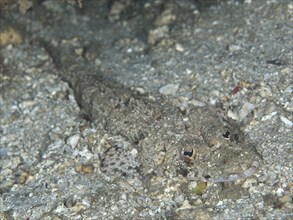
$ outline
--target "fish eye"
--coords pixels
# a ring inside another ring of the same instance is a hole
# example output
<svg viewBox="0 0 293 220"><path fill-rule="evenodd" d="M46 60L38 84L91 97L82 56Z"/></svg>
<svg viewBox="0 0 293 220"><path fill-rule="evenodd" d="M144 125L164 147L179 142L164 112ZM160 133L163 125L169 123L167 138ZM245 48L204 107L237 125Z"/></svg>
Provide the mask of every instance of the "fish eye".
<svg viewBox="0 0 293 220"><path fill-rule="evenodd" d="M185 151L183 152L184 156L192 157L193 153L193 149L192 151Z"/></svg>
<svg viewBox="0 0 293 220"><path fill-rule="evenodd" d="M227 129L226 133L222 134L224 138L229 139L230 139L230 133Z"/></svg>
<svg viewBox="0 0 293 220"><path fill-rule="evenodd" d="M187 148L182 150L182 155L185 161L190 162L192 162L194 160L195 156L195 150L192 148Z"/></svg>

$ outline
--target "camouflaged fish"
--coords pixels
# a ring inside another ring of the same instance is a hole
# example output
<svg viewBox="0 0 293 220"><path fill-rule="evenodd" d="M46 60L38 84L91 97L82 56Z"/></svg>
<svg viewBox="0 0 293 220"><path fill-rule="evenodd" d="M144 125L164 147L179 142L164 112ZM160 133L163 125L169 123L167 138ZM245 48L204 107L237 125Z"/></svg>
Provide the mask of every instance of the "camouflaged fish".
<svg viewBox="0 0 293 220"><path fill-rule="evenodd" d="M101 129L111 137L124 141L128 147L122 147L115 143L111 144L101 152L101 171L109 175L130 177L139 176L165 176L172 177L181 175L191 179L214 182L222 182L233 181L251 176L256 170L259 164L259 157L254 147L248 141L235 123L225 119L219 111L211 107L190 107L184 112L160 97L150 98L146 95L139 95L128 89L122 87L110 80L105 79L105 76L81 58L75 59L70 52L64 53L65 49L56 59L60 59L63 72L59 76L69 83L73 89L78 103L89 119L93 121L97 127Z"/></svg>

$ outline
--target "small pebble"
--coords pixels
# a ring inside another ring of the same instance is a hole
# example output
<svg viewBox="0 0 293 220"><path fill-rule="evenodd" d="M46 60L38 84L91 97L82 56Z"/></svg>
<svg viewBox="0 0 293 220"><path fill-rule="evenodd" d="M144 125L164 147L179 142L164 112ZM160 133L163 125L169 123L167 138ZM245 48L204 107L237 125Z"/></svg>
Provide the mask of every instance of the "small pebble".
<svg viewBox="0 0 293 220"><path fill-rule="evenodd" d="M241 121L245 119L255 108L255 105L252 104L248 102L244 103L244 104L241 109L238 116L238 120Z"/></svg>
<svg viewBox="0 0 293 220"><path fill-rule="evenodd" d="M175 95L176 93L179 88L180 84L168 84L164 86L159 89L159 92L163 95Z"/></svg>
<svg viewBox="0 0 293 220"><path fill-rule="evenodd" d="M192 70L188 69L186 69L186 73L189 74L193 73L192 72Z"/></svg>
<svg viewBox="0 0 293 220"><path fill-rule="evenodd" d="M169 28L166 26L161 26L163 27L159 27L155 29L150 30L148 36L148 44L149 42L152 46L153 45L161 39L165 38L167 37L169 32Z"/></svg>
<svg viewBox="0 0 293 220"><path fill-rule="evenodd" d="M289 94L293 93L293 85L292 87L291 85L287 87L284 91L284 93L289 93Z"/></svg>
<svg viewBox="0 0 293 220"><path fill-rule="evenodd" d="M261 121L271 120L272 117L278 114L277 113L276 111L274 112L269 113L271 114L266 115L261 118Z"/></svg>
<svg viewBox="0 0 293 220"><path fill-rule="evenodd" d="M176 15L174 15L171 9L166 9L156 18L155 23L155 25L158 26L168 25L172 23L176 20Z"/></svg>
<svg viewBox="0 0 293 220"><path fill-rule="evenodd" d="M88 173L92 173L94 169L92 165L86 165L80 164L76 166L75 169L76 172L84 174Z"/></svg>
<svg viewBox="0 0 293 220"><path fill-rule="evenodd" d="M182 204L177 210L178 211L187 209L191 209L192 207L188 201L189 200L184 200Z"/></svg>
<svg viewBox="0 0 293 220"><path fill-rule="evenodd" d="M83 48L76 48L74 51L76 55L81 56L83 54L84 50Z"/></svg>
<svg viewBox="0 0 293 220"><path fill-rule="evenodd" d="M241 46L237 45L230 45L229 47L229 51L232 52L236 52L242 49Z"/></svg>
<svg viewBox="0 0 293 220"><path fill-rule="evenodd" d="M79 134L76 134L72 136L68 138L68 139L67 143L73 148L75 148L76 147L78 143L80 138Z"/></svg>
<svg viewBox="0 0 293 220"><path fill-rule="evenodd" d="M29 175L27 174L29 173L23 172L22 172L18 179L18 182L21 184L25 184L25 183L27 180Z"/></svg>
<svg viewBox="0 0 293 220"><path fill-rule="evenodd" d="M184 196L182 195L178 195L180 196L175 197L174 201L178 204L182 204L184 200Z"/></svg>
<svg viewBox="0 0 293 220"><path fill-rule="evenodd" d="M235 120L237 120L238 119L237 115L233 112L234 111L228 110L227 116L232 119Z"/></svg>
<svg viewBox="0 0 293 220"><path fill-rule="evenodd" d="M182 45L178 43L176 43L175 47L176 51L183 52L184 52L184 49Z"/></svg>
<svg viewBox="0 0 293 220"><path fill-rule="evenodd" d="M11 150L10 148L4 147L0 149L0 158L3 157L7 156Z"/></svg>
<svg viewBox="0 0 293 220"><path fill-rule="evenodd" d="M136 89L135 87L135 92L136 92L140 95L141 95L145 94L145 90L143 88L139 87L137 87Z"/></svg>
<svg viewBox="0 0 293 220"><path fill-rule="evenodd" d="M283 196L284 194L284 189L280 188L279 187L276 191L276 195L279 197Z"/></svg>
<svg viewBox="0 0 293 220"><path fill-rule="evenodd" d="M255 179L251 178L250 178L246 180L245 180L243 184L242 183L242 187L246 189L252 187L252 186L257 184L257 181Z"/></svg>
<svg viewBox="0 0 293 220"><path fill-rule="evenodd" d="M22 43L23 39L23 38L19 32L13 28L11 27L7 28L5 29L7 30L1 30L0 35L0 40L1 38L0 45L0 46L4 46L9 44L13 45L17 45ZM4 0L4 4L5 6L5 2Z"/></svg>
<svg viewBox="0 0 293 220"><path fill-rule="evenodd" d="M292 202L292 198L288 195L286 195L282 197L278 200L282 203L287 203Z"/></svg>
<svg viewBox="0 0 293 220"><path fill-rule="evenodd" d="M193 190L193 192L197 195L202 195L202 193L206 190L207 186L207 183L205 182L198 182L197 185Z"/></svg>
<svg viewBox="0 0 293 220"><path fill-rule="evenodd" d="M76 203L76 205L70 209L75 212L80 212L81 210L85 210L86 208L86 206L84 204L80 203Z"/></svg>
<svg viewBox="0 0 293 220"><path fill-rule="evenodd" d="M281 115L280 118L281 120L287 127L292 128L293 126L293 122L291 121L287 118L286 117Z"/></svg>
<svg viewBox="0 0 293 220"><path fill-rule="evenodd" d="M79 155L84 158L84 159L88 161L89 160L93 157L93 154L87 149L83 149L82 151L78 151L78 155Z"/></svg>
<svg viewBox="0 0 293 220"><path fill-rule="evenodd" d="M133 148L135 149L132 149L130 153L135 157L135 155L136 157L138 153L137 149Z"/></svg>
<svg viewBox="0 0 293 220"><path fill-rule="evenodd" d="M193 99L193 100L188 101L188 104L190 104L196 107L202 107L206 105L205 103L198 101Z"/></svg>

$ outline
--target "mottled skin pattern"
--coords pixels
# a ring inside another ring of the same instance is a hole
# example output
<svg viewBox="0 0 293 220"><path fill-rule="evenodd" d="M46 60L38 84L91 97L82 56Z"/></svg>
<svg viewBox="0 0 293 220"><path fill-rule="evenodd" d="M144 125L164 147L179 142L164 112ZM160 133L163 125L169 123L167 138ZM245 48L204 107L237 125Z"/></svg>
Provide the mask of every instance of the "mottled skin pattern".
<svg viewBox="0 0 293 220"><path fill-rule="evenodd" d="M257 160L255 149L245 142L243 135L236 125L225 120L216 109L209 107L191 107L183 112L168 102L159 97L150 99L148 95L139 95L108 80L96 70L87 65L83 59L78 60L67 55L61 59L61 64L64 71L61 76L64 80L68 81L75 93L77 101L88 118L93 121L95 125L110 136L122 138L128 147L110 146L101 153L101 170L109 175L136 176L176 176L181 175L193 179L207 181L211 178L215 178L232 173L241 173L250 166L252 162ZM136 148L137 155L133 155L129 152Z"/></svg>

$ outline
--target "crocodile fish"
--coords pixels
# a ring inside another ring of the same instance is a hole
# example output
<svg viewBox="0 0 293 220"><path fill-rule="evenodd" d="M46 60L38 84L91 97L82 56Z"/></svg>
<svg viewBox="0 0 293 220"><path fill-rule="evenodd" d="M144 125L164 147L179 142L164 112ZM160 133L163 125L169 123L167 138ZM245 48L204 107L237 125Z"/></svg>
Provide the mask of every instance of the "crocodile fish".
<svg viewBox="0 0 293 220"><path fill-rule="evenodd" d="M246 178L252 176L259 165L259 157L253 144L251 144L235 122L229 120L217 109L209 106L201 107L190 107L183 111L176 107L167 99L157 95L141 95L120 85L115 80L110 80L96 68L81 57L76 58L70 50L63 49L57 52L51 50L52 57L57 62L57 67L61 67L60 76L63 80L67 81L74 91L76 99L82 110L93 123L111 137L103 152L100 151L101 171L108 175L130 177L139 176L144 177L149 175L174 177L179 175L207 182L227 182Z"/></svg>

